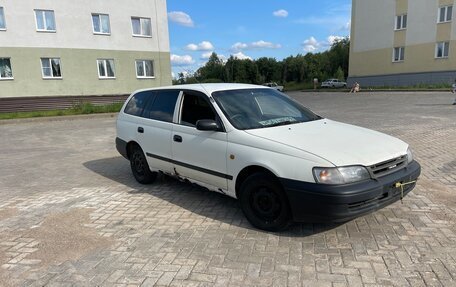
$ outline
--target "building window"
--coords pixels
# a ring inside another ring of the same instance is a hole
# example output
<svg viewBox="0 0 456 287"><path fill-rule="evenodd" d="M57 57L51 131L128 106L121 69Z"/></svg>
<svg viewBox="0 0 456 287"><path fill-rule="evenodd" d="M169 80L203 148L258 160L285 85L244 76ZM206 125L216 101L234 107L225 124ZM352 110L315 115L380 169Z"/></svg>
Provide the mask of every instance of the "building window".
<svg viewBox="0 0 456 287"><path fill-rule="evenodd" d="M399 30L406 29L407 25L407 14L402 14L404 15L400 15L396 16L396 21L395 30Z"/></svg>
<svg viewBox="0 0 456 287"><path fill-rule="evenodd" d="M0 30L6 30L6 22L5 20L4 11L3 7L0 7Z"/></svg>
<svg viewBox="0 0 456 287"><path fill-rule="evenodd" d="M36 25L37 31L42 31L55 32L56 30L54 11L50 10L35 10Z"/></svg>
<svg viewBox="0 0 456 287"><path fill-rule="evenodd" d="M150 37L152 36L151 31L151 19L149 18L131 17L132 24L133 36L137 36Z"/></svg>
<svg viewBox="0 0 456 287"><path fill-rule="evenodd" d="M43 78L62 78L61 71L61 63L59 58L41 58L41 60L42 74Z"/></svg>
<svg viewBox="0 0 456 287"><path fill-rule="evenodd" d="M7 79L13 79L13 76L11 66L10 58L0 58L0 80Z"/></svg>
<svg viewBox="0 0 456 287"><path fill-rule="evenodd" d="M452 19L452 7L454 6L444 6L439 8L439 16L438 21L439 23L450 22Z"/></svg>
<svg viewBox="0 0 456 287"><path fill-rule="evenodd" d="M152 78L154 77L153 62L152 60L136 60L136 74L137 78Z"/></svg>
<svg viewBox="0 0 456 287"><path fill-rule="evenodd" d="M393 62L399 62L404 61L404 59L405 47L395 47L393 53Z"/></svg>
<svg viewBox="0 0 456 287"><path fill-rule="evenodd" d="M112 59L99 59L98 61L97 59L98 70L98 74L100 79L110 79L115 78L115 73L114 60Z"/></svg>
<svg viewBox="0 0 456 287"><path fill-rule="evenodd" d="M98 34L104 34L108 35L112 32L110 30L110 26L109 15L105 14L92 14L93 33Z"/></svg>
<svg viewBox="0 0 456 287"><path fill-rule="evenodd" d="M448 58L449 54L449 42L438 42L436 45L436 58Z"/></svg>

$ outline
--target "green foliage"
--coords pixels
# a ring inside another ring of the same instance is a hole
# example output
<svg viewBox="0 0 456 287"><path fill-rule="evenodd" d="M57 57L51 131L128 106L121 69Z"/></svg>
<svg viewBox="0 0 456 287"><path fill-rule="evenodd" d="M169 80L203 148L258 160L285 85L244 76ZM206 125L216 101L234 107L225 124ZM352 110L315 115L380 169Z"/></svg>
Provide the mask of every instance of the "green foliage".
<svg viewBox="0 0 456 287"><path fill-rule="evenodd" d="M336 78L342 81L346 80L345 79L344 73L341 67L339 67L336 72L334 76Z"/></svg>
<svg viewBox="0 0 456 287"><path fill-rule="evenodd" d="M123 105L123 103L114 103L106 105L93 105L92 103L84 102L78 102L68 109L62 110L39 111L23 112L4 113L0 113L0 120L5 119L33 118L34 117L45 117L58 116L75 115L87 114L100 113L112 113L119 112Z"/></svg>
<svg viewBox="0 0 456 287"><path fill-rule="evenodd" d="M270 82L285 83L285 89L290 81L293 86L313 86L312 82L314 78L318 78L320 82L331 77L335 77L341 80L345 80L348 75L348 69L350 40L347 38L334 42L329 50L321 53L308 53L304 55L289 56L281 61L278 61L274 58L261 57L256 60L238 59L231 56L225 63L216 53L212 53L207 63L193 74L190 75L178 74L178 79L174 80L172 84L185 84L202 82L206 83L211 82L229 82L259 84Z"/></svg>

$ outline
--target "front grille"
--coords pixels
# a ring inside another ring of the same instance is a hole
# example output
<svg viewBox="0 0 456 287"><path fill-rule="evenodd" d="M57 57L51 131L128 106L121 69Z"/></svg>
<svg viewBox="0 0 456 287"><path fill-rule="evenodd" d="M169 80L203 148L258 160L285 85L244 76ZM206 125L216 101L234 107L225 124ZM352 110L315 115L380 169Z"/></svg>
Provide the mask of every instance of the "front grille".
<svg viewBox="0 0 456 287"><path fill-rule="evenodd" d="M368 168L370 173L373 178L378 178L393 173L398 170L406 166L407 162L407 157L408 156L404 155L399 157L370 166Z"/></svg>

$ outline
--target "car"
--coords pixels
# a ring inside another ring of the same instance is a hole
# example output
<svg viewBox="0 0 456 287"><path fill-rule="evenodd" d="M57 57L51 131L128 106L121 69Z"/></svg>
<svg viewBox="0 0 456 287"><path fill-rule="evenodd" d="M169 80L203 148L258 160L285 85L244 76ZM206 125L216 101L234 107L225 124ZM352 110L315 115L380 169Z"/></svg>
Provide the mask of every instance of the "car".
<svg viewBox="0 0 456 287"><path fill-rule="evenodd" d="M191 84L140 90L129 96L118 115L117 122L116 148L121 155L129 160L133 176L139 183L148 184L154 182L159 172L196 184L237 199L246 218L256 228L271 231L281 231L294 222L344 222L384 207L406 196L415 186L421 171L420 165L413 157L410 147L401 140L379 132L335 121L319 116L285 94L263 86L240 84Z"/></svg>
<svg viewBox="0 0 456 287"><path fill-rule="evenodd" d="M347 87L347 83L339 80L337 79L329 79L323 82L322 81L321 87L332 88L343 88Z"/></svg>
<svg viewBox="0 0 456 287"><path fill-rule="evenodd" d="M277 90L282 92L284 88L285 87L281 86L274 82L270 82L268 83L264 83L263 86L266 86Z"/></svg>

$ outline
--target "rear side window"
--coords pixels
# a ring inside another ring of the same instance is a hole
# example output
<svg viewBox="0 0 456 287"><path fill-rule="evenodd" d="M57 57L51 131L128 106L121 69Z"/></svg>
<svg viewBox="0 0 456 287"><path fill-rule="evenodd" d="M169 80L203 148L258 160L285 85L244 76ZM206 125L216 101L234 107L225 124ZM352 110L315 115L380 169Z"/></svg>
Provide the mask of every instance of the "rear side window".
<svg viewBox="0 0 456 287"><path fill-rule="evenodd" d="M146 106L146 105L149 101L153 102L155 97L155 93L152 91L144 91L136 94L132 97L125 108L124 112L128 114L141 117Z"/></svg>
<svg viewBox="0 0 456 287"><path fill-rule="evenodd" d="M149 103L144 112L143 116L151 119L168 122L172 122L173 118L174 111L177 99L179 95L180 91L176 90L165 90L163 91L158 91L154 101Z"/></svg>

